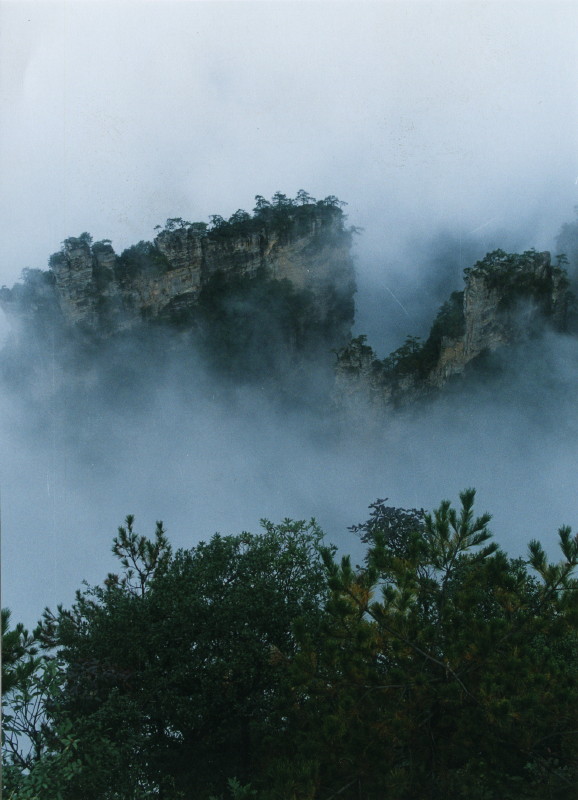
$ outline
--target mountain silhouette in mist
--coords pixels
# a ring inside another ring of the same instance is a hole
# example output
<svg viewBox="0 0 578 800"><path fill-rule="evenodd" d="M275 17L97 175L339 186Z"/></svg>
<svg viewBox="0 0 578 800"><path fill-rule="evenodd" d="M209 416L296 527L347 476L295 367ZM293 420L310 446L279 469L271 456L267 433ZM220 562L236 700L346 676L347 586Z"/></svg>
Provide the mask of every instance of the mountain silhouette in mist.
<svg viewBox="0 0 578 800"><path fill-rule="evenodd" d="M3 375L11 381L33 375L46 358L45 346L48 341L63 376L110 387L110 379L129 370L138 387L138 372L169 358L184 366L193 357L206 370L232 385L259 382L291 401L319 403L325 408L356 406L384 413L439 393L445 387L492 363L492 355L540 337L545 331L568 332L573 326L573 298L562 258L553 266L549 253L530 250L518 255L496 250L464 271L464 289L453 293L441 307L424 342L413 335L385 359L379 359L362 334L353 338L355 275L351 238L359 230L347 226L341 202L332 195L319 202L302 190L294 200L278 192L270 202L258 195L252 215L240 209L227 220L214 214L210 224L169 218L151 243L142 241L117 255L109 240L94 242L88 232L65 240L60 251L49 257L49 270L25 269L20 284L0 290L0 304L18 330L4 350Z"/></svg>

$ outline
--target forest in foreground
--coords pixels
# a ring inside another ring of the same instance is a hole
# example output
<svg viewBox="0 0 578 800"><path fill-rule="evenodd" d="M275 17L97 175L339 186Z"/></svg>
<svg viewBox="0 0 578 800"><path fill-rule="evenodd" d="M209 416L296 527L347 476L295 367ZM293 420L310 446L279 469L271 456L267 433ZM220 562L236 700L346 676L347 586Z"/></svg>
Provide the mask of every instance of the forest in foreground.
<svg viewBox="0 0 578 800"><path fill-rule="evenodd" d="M97 586L83 585L71 608L46 609L33 634L2 612L3 796L12 800L148 800L152 798L210 800L350 800L443 798L575 798L578 787L578 539L567 526L559 529L559 556L551 563L539 541L531 540L526 558L511 559L492 539L489 514L474 514L475 490L465 490L456 509L445 500L433 513L372 503L368 520L349 529L366 547L360 566L346 556L339 559L315 521L263 522L260 534L218 535L191 548L174 551L160 522L151 538L139 533L130 515L112 542L120 569Z"/></svg>

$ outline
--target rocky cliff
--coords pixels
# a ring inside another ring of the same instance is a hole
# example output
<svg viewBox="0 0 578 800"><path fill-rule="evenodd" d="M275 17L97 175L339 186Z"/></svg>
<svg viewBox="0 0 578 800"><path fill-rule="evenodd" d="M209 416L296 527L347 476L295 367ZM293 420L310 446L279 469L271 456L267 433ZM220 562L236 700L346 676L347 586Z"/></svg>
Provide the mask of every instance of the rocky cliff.
<svg viewBox="0 0 578 800"><path fill-rule="evenodd" d="M547 328L562 331L566 329L571 299L568 280L564 269L551 263L550 253L530 251L520 254L509 254L497 249L464 272L465 284L463 292L454 292L440 310L426 341L422 342L416 337L409 336L401 347L381 361L362 335L354 339L338 353L335 397L338 404L362 401L377 409L385 410L405 405L438 392L453 377L462 373L488 354L539 335Z"/></svg>
<svg viewBox="0 0 578 800"><path fill-rule="evenodd" d="M497 249L464 272L464 289L453 293L441 308L425 341L409 335L403 345L384 359L379 359L362 335L350 341L355 286L350 234L336 197L315 203L303 192L299 203L277 194L271 204L261 198L252 216L240 210L227 221L214 216L212 226L170 219L152 242L141 242L117 255L108 240L93 243L89 234L69 238L49 260L50 270L25 270L22 283L0 290L0 306L34 331L34 341L42 341L46 332L58 328L65 344L70 331L86 331L97 349L104 340L116 341L115 335L139 331L153 323L191 333L183 339L208 365L235 380L267 381L273 389L284 381L298 395L306 363L330 372L332 350L338 351L333 398L340 408L355 403L385 412L437 393L450 381L483 361L486 355L541 334L544 329L565 330L571 299L565 269L551 263L550 253L531 251L512 255Z"/></svg>
<svg viewBox="0 0 578 800"><path fill-rule="evenodd" d="M324 320L332 313L337 299L351 324L353 317L354 274L351 253L351 232L344 227L344 215L333 197L321 202L268 204L252 217L242 211L227 222L219 218L211 229L202 223L170 222L152 242L141 242L117 256L108 240L94 243L88 233L65 240L61 250L49 258L50 271L27 270L22 284L0 290L0 305L9 316L35 316L42 305L58 314L65 325L109 335L130 329L144 320L170 321L194 309L203 290L218 273L227 282L262 275L266 280L287 281L297 290L313 295L320 319Z"/></svg>

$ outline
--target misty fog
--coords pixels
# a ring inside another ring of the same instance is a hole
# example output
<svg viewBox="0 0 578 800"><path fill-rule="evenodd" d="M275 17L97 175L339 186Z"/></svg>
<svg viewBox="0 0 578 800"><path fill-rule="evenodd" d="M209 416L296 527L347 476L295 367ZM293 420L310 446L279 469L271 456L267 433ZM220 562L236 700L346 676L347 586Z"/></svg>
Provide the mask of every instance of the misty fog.
<svg viewBox="0 0 578 800"><path fill-rule="evenodd" d="M400 345L407 333L425 337L440 304L462 284L462 271L491 250L555 249L555 237L577 201L575 28L578 13L573 4L559 3L269 3L0 3L2 102L8 112L0 138L2 283L12 285L25 267L42 268L64 238L87 230L96 238L111 238L116 251L152 236L154 225L173 215L202 220L252 206L254 195L306 189L319 198L334 193L348 203L349 222L364 229L353 246L358 280L354 334L364 333L381 358ZM24 383L1 388L2 602L30 626L46 605L69 604L82 580L99 583L115 565L110 549L117 526L132 512L139 532L153 534L156 519L162 519L174 546L189 546L214 534L258 529L259 519L315 518L340 550L361 558L360 546L347 527L368 518L368 505L380 496L394 506L431 508L469 486L477 488L477 511L491 511L496 539L512 554L523 554L529 538L541 538L554 558L557 527L578 524L575 478L578 465L578 339L553 334L509 354L502 376L449 391L428 407L407 410L377 424L360 408L351 423L334 426L324 408L314 404L322 378L313 365L304 382L304 402L279 403L269 385L233 385L215 378L191 352L185 362L149 343L81 365L79 382L67 380L53 341L28 342L32 373ZM0 337L6 348L17 335L0 314Z"/></svg>
<svg viewBox="0 0 578 800"><path fill-rule="evenodd" d="M360 545L346 527L367 519L367 505L380 496L399 506L433 508L446 496L456 501L459 490L473 485L478 491L478 511L489 510L494 514L493 531L511 554L523 554L528 540L536 535L552 548L558 525L575 522L578 421L575 409L575 390L578 379L578 338L552 335L503 354L503 372L489 380L478 378L455 386L431 404L398 412L386 421L373 419L368 408L356 408L351 417L337 421L327 407L316 408L319 372L311 365L311 402L277 402L274 385L234 385L209 372L195 356L141 338L139 355L132 344L102 351L78 381L61 373L59 357L50 344L35 342L34 369L23 390L5 389L2 402L4 559L7 565L3 589L13 608L31 624L43 606L70 601L81 580L98 583L115 565L110 551L111 539L127 513L135 513L139 531L152 534L156 519L162 519L175 546L189 546L215 532L230 533L257 529L259 518L317 518L331 540L360 560Z"/></svg>

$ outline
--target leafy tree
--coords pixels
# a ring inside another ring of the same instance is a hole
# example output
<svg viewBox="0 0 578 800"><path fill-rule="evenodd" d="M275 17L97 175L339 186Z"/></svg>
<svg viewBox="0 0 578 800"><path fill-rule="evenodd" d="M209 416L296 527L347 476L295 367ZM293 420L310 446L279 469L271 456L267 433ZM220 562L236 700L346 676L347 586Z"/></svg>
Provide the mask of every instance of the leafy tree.
<svg viewBox="0 0 578 800"><path fill-rule="evenodd" d="M34 661L30 658L38 652L35 640L24 627L22 623L18 623L13 629L9 629L11 611L4 607L1 611L2 655L2 695L10 693L15 687L33 668Z"/></svg>
<svg viewBox="0 0 578 800"><path fill-rule="evenodd" d="M91 234L87 232L83 232L77 237L70 237L66 238L63 242L63 246L69 245L70 246L74 246L80 243L88 247L92 244L93 238Z"/></svg>
<svg viewBox="0 0 578 800"><path fill-rule="evenodd" d="M119 559L124 571L122 578L114 574L109 574L107 581L108 586L118 585L127 592L143 597L152 578L169 564L172 556L172 550L161 522L157 522L154 541L136 533L134 529L134 516L129 514L126 518L126 527L122 526L118 528L118 536L113 539L113 552Z"/></svg>
<svg viewBox="0 0 578 800"><path fill-rule="evenodd" d="M208 224L204 222L194 222L190 224L190 229L194 232L200 234L204 234L207 232Z"/></svg>
<svg viewBox="0 0 578 800"><path fill-rule="evenodd" d="M489 515L473 517L474 490L463 491L459 513L446 500L433 514L417 515L415 529L410 524L405 547L399 548L389 528L390 512L383 514L385 524L380 531L378 505L368 523L357 527L370 535L364 567L353 569L347 557L339 565L326 558L332 595L322 638L316 642L304 635L301 650L293 663L301 704L295 704L293 753L310 759L315 797L371 798L385 794L400 800L419 797L512 798L574 797L578 783L578 714L576 710L578 581L572 576L578 563L578 542L565 527L559 531L563 562L550 565L540 545L531 542L529 563L539 577L533 577L523 560L511 560L490 540Z"/></svg>
<svg viewBox="0 0 578 800"><path fill-rule="evenodd" d="M465 319L463 307L464 292L453 292L447 301L440 308L421 351L421 358L419 367L420 375L424 378L437 363L440 355L444 338L458 340L465 334Z"/></svg>
<svg viewBox="0 0 578 800"><path fill-rule="evenodd" d="M268 758L268 742L283 730L288 692L287 666L297 647L292 625L301 617L306 630L316 630L326 580L320 554L321 532L315 523L285 521L278 526L264 520L262 535L215 536L208 542L172 555L160 525L154 542L136 534L130 517L112 547L125 570L121 576L110 575L104 585L79 592L73 609L46 613L40 635L46 645L57 646L66 671L65 691L53 724L69 719L74 724L76 757L82 764L62 796L96 798L161 796L166 797L192 796L202 798L223 790L231 777L243 784L262 769Z"/></svg>
<svg viewBox="0 0 578 800"><path fill-rule="evenodd" d="M388 500L378 499L369 506L371 512L370 517L366 522L356 525L350 526L349 530L359 535L362 542L371 544L383 540L390 550L400 556L405 553L412 536L417 532L423 533L425 524L425 511L421 509L406 509L384 505Z"/></svg>
<svg viewBox="0 0 578 800"><path fill-rule="evenodd" d="M330 195L321 200L317 201L317 205L322 208L341 208L348 204L343 201L341 201L334 195Z"/></svg>
<svg viewBox="0 0 578 800"><path fill-rule="evenodd" d="M55 323L59 310L58 302L55 290L55 277L53 272L48 272L37 269L25 268L22 271L22 282L15 284L12 290L4 287L0 290L0 296L5 302L9 302L23 314L34 315L34 322L40 324Z"/></svg>
<svg viewBox="0 0 578 800"><path fill-rule="evenodd" d="M15 800L33 800L44 797L56 800L61 797L61 790L79 769L74 754L76 743L70 722L62 719L56 728L50 728L50 714L59 698L64 675L57 659L38 655L40 643L34 634L30 634L21 623L9 630L10 611L2 608L2 796Z"/></svg>
<svg viewBox="0 0 578 800"><path fill-rule="evenodd" d="M135 277L140 274L150 272L154 273L163 272L169 269L170 265L167 259L152 242L141 241L136 244L124 250L118 258L115 267L115 271L117 278L121 281Z"/></svg>
<svg viewBox="0 0 578 800"><path fill-rule="evenodd" d="M563 269L567 268L569 264L569 259L564 253L555 255L556 260L556 264L558 268Z"/></svg>
<svg viewBox="0 0 578 800"><path fill-rule="evenodd" d="M83 232L77 237L67 237L62 243L61 250L50 255L48 262L49 268L53 269L65 263L66 261L66 253L65 248L78 246L79 244L86 248L90 248L94 238L87 232ZM100 243L96 243L97 246Z"/></svg>
<svg viewBox="0 0 578 800"><path fill-rule="evenodd" d="M296 200L296 204L301 206L305 205L314 204L316 201L310 194L301 188L297 193Z"/></svg>
<svg viewBox="0 0 578 800"><path fill-rule="evenodd" d="M190 226L192 224L180 217L174 218L168 218L165 223L164 230L169 232L173 231L177 229L183 229Z"/></svg>
<svg viewBox="0 0 578 800"><path fill-rule="evenodd" d="M227 223L225 219L220 215L210 215L211 226L210 231L217 231L226 227Z"/></svg>
<svg viewBox="0 0 578 800"><path fill-rule="evenodd" d="M535 301L544 316L550 316L552 312L552 294L555 279L559 288L566 294L566 302L569 302L568 289L569 283L564 269L543 264L543 256L533 248L520 254L506 252L500 249L490 252L472 267L464 270L466 276L484 275L490 288L498 289L502 293L499 308L505 310L511 307L521 298L529 298Z"/></svg>
<svg viewBox="0 0 578 800"><path fill-rule="evenodd" d="M228 222L233 225L241 225L245 224L251 220L251 215L243 209L239 209L229 218Z"/></svg>
<svg viewBox="0 0 578 800"><path fill-rule="evenodd" d="M368 521L350 528L368 546L361 566L353 567L347 555L337 562L316 524L286 520L278 526L264 520L261 535L216 536L192 549L173 552L160 522L152 540L137 533L131 516L112 543L123 569L100 585L80 591L72 608L46 612L33 640L20 626L15 637L5 623L9 671L18 661L34 662L11 687L4 740L5 762L4 789L13 800L56 799L119 800L253 798L257 800L359 800L455 797L459 800L575 798L578 783L578 539L567 526L558 531L562 561L551 563L539 542L530 542L527 560L509 558L491 539L489 514L474 515L474 490L465 490L456 509L447 500L431 513L373 503ZM29 753L14 743L21 732L28 731ZM39 657L32 650L41 644L57 654Z"/></svg>
<svg viewBox="0 0 578 800"><path fill-rule="evenodd" d="M273 207L278 209L291 207L294 205L294 201L279 191L276 191L272 198L271 204Z"/></svg>
<svg viewBox="0 0 578 800"><path fill-rule="evenodd" d="M62 250L54 253L49 256L48 261L48 267L52 270L64 264L66 260L65 252Z"/></svg>
<svg viewBox="0 0 578 800"><path fill-rule="evenodd" d="M271 203L264 198L264 197L260 195L256 195L255 198L254 216L257 217L265 216L267 211L271 208Z"/></svg>
<svg viewBox="0 0 578 800"><path fill-rule="evenodd" d="M420 337L412 336L407 336L402 346L393 352L382 362L384 371L391 376L400 377L406 375L417 374L421 363L421 358L423 346Z"/></svg>
<svg viewBox="0 0 578 800"><path fill-rule="evenodd" d="M380 363L384 379L389 379L412 375L418 378L425 378L436 365L440 355L444 338L457 339L464 335L465 329L465 319L463 309L463 292L453 292L448 300L440 308L425 342L421 342L419 337L407 336L403 345L392 353Z"/></svg>
<svg viewBox="0 0 578 800"><path fill-rule="evenodd" d="M114 252L112 246L112 241L109 239L103 239L93 243L91 249L93 254L96 255L99 253L110 253Z"/></svg>

